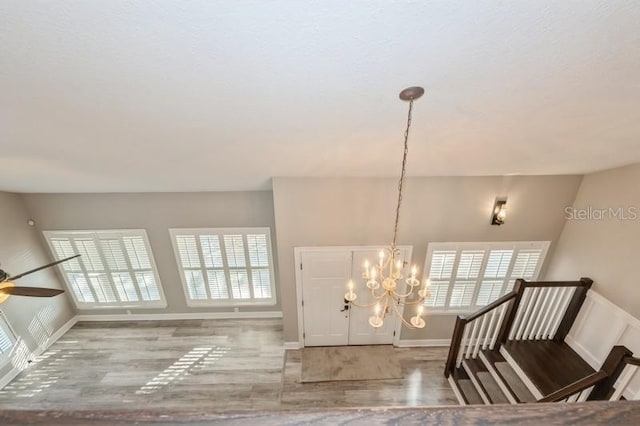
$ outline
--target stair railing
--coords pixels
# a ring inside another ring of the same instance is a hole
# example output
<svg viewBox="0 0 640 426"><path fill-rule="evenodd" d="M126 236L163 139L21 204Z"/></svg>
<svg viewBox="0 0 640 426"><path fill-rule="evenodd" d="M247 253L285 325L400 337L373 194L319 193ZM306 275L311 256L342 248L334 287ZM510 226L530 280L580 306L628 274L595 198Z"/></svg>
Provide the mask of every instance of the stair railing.
<svg viewBox="0 0 640 426"><path fill-rule="evenodd" d="M506 315L510 310L518 296L518 292L515 290L506 294L488 305L468 316L458 315L455 325L449 352L445 368L445 376L448 377L455 368L460 368L463 358L476 357L480 349L488 349L493 350L498 342L503 322Z"/></svg>
<svg viewBox="0 0 640 426"><path fill-rule="evenodd" d="M607 373L607 378L595 387L587 400L608 400L613 401L621 399L633 379L640 368L640 358L634 357L632 352L624 346L614 346L602 365L601 370Z"/></svg>
<svg viewBox="0 0 640 426"><path fill-rule="evenodd" d="M479 350L493 350L510 340L544 340L551 339L563 342L577 316L592 282L590 278L582 278L578 281L538 282L528 282L522 279L516 280L513 290L492 303L469 315L458 315L455 325L449 352L445 367L445 376L448 377L455 369L460 367L464 359L477 357Z"/></svg>
<svg viewBox="0 0 640 426"><path fill-rule="evenodd" d="M600 370L575 382L568 385L538 400L538 402L581 402L586 401L594 387L605 380L608 376L606 372Z"/></svg>
<svg viewBox="0 0 640 426"><path fill-rule="evenodd" d="M581 402L589 400L603 400L616 401L621 399L633 379L640 368L640 358L636 358L632 356L632 352L624 346L614 346L605 360L600 370L542 398L537 402Z"/></svg>

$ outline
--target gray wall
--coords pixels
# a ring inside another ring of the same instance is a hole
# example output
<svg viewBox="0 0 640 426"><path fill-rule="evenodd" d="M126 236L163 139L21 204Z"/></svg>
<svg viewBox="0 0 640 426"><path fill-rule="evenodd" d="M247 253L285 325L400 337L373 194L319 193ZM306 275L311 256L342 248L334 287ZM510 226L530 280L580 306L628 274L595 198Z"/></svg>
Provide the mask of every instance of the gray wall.
<svg viewBox="0 0 640 426"><path fill-rule="evenodd" d="M41 266L51 260L43 248L38 232L27 224L29 216L20 195L0 192L0 268L13 274L17 274ZM28 329L35 317L39 314L50 334L54 333L65 323L74 316L74 310L67 295L63 294L52 298L9 297L0 307L10 323L15 332L32 352L45 342L39 338L46 335L42 333L43 329L39 327ZM16 281L17 285L24 285L54 288L63 288L54 269L47 269ZM11 363L0 370L0 378L4 376L11 368Z"/></svg>
<svg viewBox="0 0 640 426"><path fill-rule="evenodd" d="M538 240L558 240L564 224L564 207L572 205L581 181L582 176L512 176L508 177L437 177L408 179L400 223L398 244L414 245L413 260L423 269L428 242ZM294 268L294 247L304 246L351 245L388 245L391 239L397 193L397 180L381 178L274 178L273 187L285 338L286 341L297 341L297 310ZM427 327L422 330L403 330L402 339L445 339L451 337L454 319L451 315L432 315L427 317ZM496 196L508 196L508 209L507 224L498 227L489 225L491 210ZM563 278L575 278L582 273L577 272Z"/></svg>
<svg viewBox="0 0 640 426"><path fill-rule="evenodd" d="M228 311L232 308L192 308L187 306L168 230L169 228L190 227L271 227L272 242L275 246L273 199L270 191L249 192L160 193L92 194L23 194L29 212L40 230L146 229L168 304L167 309L130 309L131 313L186 313ZM118 314L127 312L120 309L78 310L79 314ZM239 311L280 311L280 302L274 306L240 307ZM278 280L277 254L274 249L276 288Z"/></svg>
<svg viewBox="0 0 640 426"><path fill-rule="evenodd" d="M588 276L594 280L593 289L635 317L640 319L640 297L637 292L640 287L640 275L638 271L640 248L640 164L629 166L586 175L577 195L574 207L578 209L585 209L589 207L593 209L624 208L635 207L638 217L634 220L623 220L613 217L600 220L568 220L563 231L546 277L552 279L580 276Z"/></svg>

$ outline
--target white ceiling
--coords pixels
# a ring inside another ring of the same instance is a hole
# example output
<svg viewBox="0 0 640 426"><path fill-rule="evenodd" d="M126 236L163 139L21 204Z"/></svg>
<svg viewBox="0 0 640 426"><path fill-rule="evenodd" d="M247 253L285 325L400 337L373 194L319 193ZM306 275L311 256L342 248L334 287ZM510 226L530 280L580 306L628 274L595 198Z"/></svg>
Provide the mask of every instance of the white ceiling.
<svg viewBox="0 0 640 426"><path fill-rule="evenodd" d="M0 3L0 190L23 192L91 192L238 190L269 188L272 176L394 176L399 173L406 106L396 98L400 88L422 84L428 92L416 105L408 168L409 175L571 174L588 172L640 161L640 4L637 0L525 1L213 1L5 1Z"/></svg>

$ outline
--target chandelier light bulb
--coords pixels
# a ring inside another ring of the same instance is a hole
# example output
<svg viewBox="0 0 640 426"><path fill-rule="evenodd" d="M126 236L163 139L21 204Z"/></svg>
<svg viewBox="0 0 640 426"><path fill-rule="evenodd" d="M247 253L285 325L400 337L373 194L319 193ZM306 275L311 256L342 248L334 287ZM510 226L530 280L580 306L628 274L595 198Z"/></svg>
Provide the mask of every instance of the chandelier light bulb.
<svg viewBox="0 0 640 426"><path fill-rule="evenodd" d="M344 299L348 302L352 302L356 300L357 296L355 292L353 291L354 287L354 283L351 279L348 284L348 292L344 294Z"/></svg>
<svg viewBox="0 0 640 426"><path fill-rule="evenodd" d="M416 312L416 315L410 319L410 322L413 327L418 328L424 328L426 324L424 320L421 317L423 313L424 309L423 305L419 305Z"/></svg>
<svg viewBox="0 0 640 426"><path fill-rule="evenodd" d="M417 269L416 265L413 265L411 269L411 274L412 278L415 278L417 273Z"/></svg>
<svg viewBox="0 0 640 426"><path fill-rule="evenodd" d="M374 308L374 312L376 316L380 316L381 310L380 304L378 303L377 302Z"/></svg>

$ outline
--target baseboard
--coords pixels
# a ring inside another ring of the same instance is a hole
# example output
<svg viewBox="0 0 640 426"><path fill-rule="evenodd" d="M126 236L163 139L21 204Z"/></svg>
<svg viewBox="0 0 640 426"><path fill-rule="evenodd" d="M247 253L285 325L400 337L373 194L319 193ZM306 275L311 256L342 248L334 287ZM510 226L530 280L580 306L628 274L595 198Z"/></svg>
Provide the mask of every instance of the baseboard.
<svg viewBox="0 0 640 426"><path fill-rule="evenodd" d="M35 358L43 353L54 343L58 340L78 322L77 317L75 316L70 319L64 324L53 334L49 338L44 346L40 346L34 350L31 354L31 359ZM14 367L6 374L0 379L0 389L4 388L8 384L22 371L24 371Z"/></svg>
<svg viewBox="0 0 640 426"><path fill-rule="evenodd" d="M297 341L293 341L289 342L285 342L284 345L284 349L287 350L296 350L301 349L301 346L299 342Z"/></svg>
<svg viewBox="0 0 640 426"><path fill-rule="evenodd" d="M402 340L402 339L394 346L403 348L404 347L448 347L451 343L451 339L408 339Z"/></svg>
<svg viewBox="0 0 640 426"><path fill-rule="evenodd" d="M277 318L282 318L282 311L262 311L260 312L218 312L196 313L183 313L143 314L100 314L96 315L88 314L81 314L76 317L78 321L128 321L151 320L177 320L212 319L254 319Z"/></svg>

